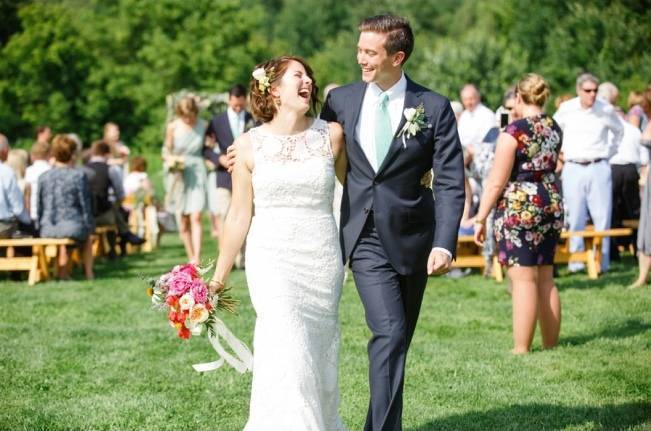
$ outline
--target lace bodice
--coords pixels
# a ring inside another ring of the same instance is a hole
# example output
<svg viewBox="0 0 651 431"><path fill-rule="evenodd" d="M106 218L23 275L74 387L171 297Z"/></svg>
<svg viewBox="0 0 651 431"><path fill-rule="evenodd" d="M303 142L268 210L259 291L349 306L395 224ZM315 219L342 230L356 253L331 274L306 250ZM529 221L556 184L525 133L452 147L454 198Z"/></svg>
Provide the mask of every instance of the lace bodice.
<svg viewBox="0 0 651 431"><path fill-rule="evenodd" d="M295 212L299 209L313 210L331 214L334 189L334 163L327 122L316 118L312 125L304 132L293 135L269 135L259 127L251 130L251 134L254 158L253 180L254 202L256 216L268 210L287 208Z"/></svg>

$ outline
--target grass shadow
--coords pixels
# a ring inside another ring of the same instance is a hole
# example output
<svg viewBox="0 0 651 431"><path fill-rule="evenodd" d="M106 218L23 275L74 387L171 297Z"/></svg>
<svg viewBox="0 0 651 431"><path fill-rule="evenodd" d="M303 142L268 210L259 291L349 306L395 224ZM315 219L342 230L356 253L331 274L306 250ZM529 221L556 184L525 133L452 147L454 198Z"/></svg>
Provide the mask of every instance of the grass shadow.
<svg viewBox="0 0 651 431"><path fill-rule="evenodd" d="M605 328L598 332L591 334L579 335L567 337L563 337L561 340L561 345L569 345L576 346L585 344L593 340L602 338L613 339L632 337L646 332L651 330L651 325L639 319L630 319L617 326Z"/></svg>
<svg viewBox="0 0 651 431"><path fill-rule="evenodd" d="M590 426L590 429L621 431L630 429L636 426L648 425L651 421L651 403L645 402L629 402L631 403L605 405L597 407L587 406L563 406L548 404L518 404L486 411L471 412L434 419L425 424L409 429L409 431L461 430L475 431L494 430L560 430L572 427Z"/></svg>

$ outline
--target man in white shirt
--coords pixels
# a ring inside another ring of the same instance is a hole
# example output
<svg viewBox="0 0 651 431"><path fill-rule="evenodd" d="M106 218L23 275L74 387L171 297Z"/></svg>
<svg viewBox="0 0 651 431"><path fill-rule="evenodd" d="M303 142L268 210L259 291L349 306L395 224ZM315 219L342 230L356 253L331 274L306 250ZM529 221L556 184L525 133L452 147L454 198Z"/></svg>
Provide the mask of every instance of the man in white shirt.
<svg viewBox="0 0 651 431"><path fill-rule="evenodd" d="M30 153L32 164L26 168L25 176L25 180L30 186L31 191L30 202L30 216L32 221L36 222L38 217L38 179L43 173L51 169L51 166L49 162L49 144L42 142L36 142L32 147Z"/></svg>
<svg viewBox="0 0 651 431"><path fill-rule="evenodd" d="M599 82L595 76L585 73L577 78L576 89L578 96L561 104L554 118L563 131L563 141L561 159L564 163L562 174L562 179L566 218L570 231L580 231L585 228L589 211L596 230L605 230L611 227L612 201L612 177L608 159L616 153L623 136L623 126L612 105L596 98ZM609 238L603 238L601 270L606 272L609 266L610 246ZM570 243L570 251L582 251L584 246L582 238L573 238ZM583 269L583 264L574 262L569 265L571 272ZM612 132L612 140L608 136L608 132Z"/></svg>
<svg viewBox="0 0 651 431"><path fill-rule="evenodd" d="M10 238L18 228L18 222L30 225L30 220L29 215L24 206L24 198L18 186L16 177L14 172L10 167L5 164L9 151L9 143L7 139L4 135L0 134L0 238Z"/></svg>
<svg viewBox="0 0 651 431"><path fill-rule="evenodd" d="M495 126L495 113L481 103L481 97L479 92L475 85L471 84L466 84L461 90L460 95L462 105L463 104L464 110L461 114L458 121L458 131L460 140L464 151L470 150L471 151L482 142L488 131Z"/></svg>
<svg viewBox="0 0 651 431"><path fill-rule="evenodd" d="M612 197L613 201L611 226L615 228L622 227L622 220L638 219L640 215L640 191L639 184L640 174L639 167L648 165L648 153L641 143L642 134L639 129L624 119L624 112L616 106L619 92L616 86L609 82L603 82L598 89L598 97L614 107L618 115L623 128L623 137L615 155L609 159L612 175ZM636 241L626 238L615 238L611 243L611 259L618 259L619 253L616 245L627 246ZM613 139L613 134L609 132L609 139Z"/></svg>

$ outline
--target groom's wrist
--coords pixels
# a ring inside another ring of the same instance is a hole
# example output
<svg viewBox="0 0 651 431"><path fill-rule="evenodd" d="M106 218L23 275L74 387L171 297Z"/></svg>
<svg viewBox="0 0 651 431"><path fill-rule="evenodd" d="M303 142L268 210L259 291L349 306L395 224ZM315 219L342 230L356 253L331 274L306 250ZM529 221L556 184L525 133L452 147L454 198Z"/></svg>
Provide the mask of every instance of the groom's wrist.
<svg viewBox="0 0 651 431"><path fill-rule="evenodd" d="M447 255L450 260L452 259L452 253L448 250L442 247L434 247L433 246L432 251L438 251L442 252Z"/></svg>

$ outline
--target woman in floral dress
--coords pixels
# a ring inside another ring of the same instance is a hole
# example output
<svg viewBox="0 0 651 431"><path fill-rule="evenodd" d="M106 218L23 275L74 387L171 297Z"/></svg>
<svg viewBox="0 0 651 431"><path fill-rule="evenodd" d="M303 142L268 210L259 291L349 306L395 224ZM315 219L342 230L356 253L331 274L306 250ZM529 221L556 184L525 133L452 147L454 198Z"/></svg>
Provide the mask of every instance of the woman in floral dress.
<svg viewBox="0 0 651 431"><path fill-rule="evenodd" d="M560 298L553 279L553 264L555 248L562 228L563 211L561 195L555 181L555 169L561 145L561 130L551 117L544 114L542 108L549 95L548 85L540 75L528 74L517 84L515 109L520 119L511 123L499 137L493 166L476 216L475 239L478 244L483 244L485 233L485 221L496 202L494 229L500 263L508 267L507 271L512 283L514 354L524 354L530 351L537 320L539 319L544 348L551 348L557 344L560 327L561 313Z"/></svg>

